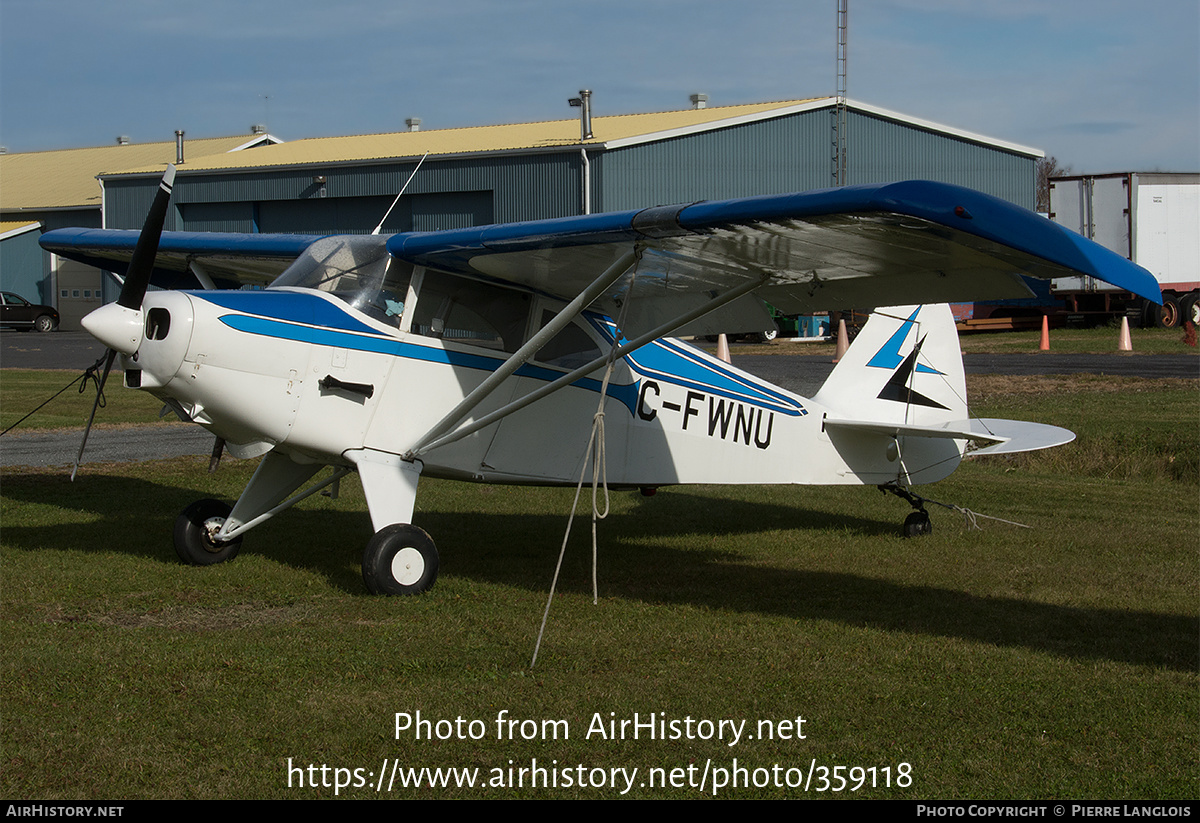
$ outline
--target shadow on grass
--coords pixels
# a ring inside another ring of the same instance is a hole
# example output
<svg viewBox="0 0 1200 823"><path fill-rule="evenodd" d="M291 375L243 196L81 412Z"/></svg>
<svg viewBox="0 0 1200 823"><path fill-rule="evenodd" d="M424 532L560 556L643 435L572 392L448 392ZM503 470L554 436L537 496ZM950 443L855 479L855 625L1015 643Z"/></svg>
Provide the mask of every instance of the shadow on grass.
<svg viewBox="0 0 1200 823"><path fill-rule="evenodd" d="M830 534L880 541L881 551L893 545L898 523L805 509L789 505L710 497L678 489L648 505L639 500L603 523L603 592L605 596L824 621L1041 651L1068 658L1103 660L1194 672L1200 664L1196 640L1200 623L1195 617L1128 610L1068 607L893 581L851 573L782 568L728 547L741 536L758 542L765 532L794 532L804 551L830 554L815 545ZM47 503L91 515L84 522L35 525L5 522L3 544L31 551L113 551L175 564L170 535L176 513L193 500L213 493L117 476L96 476L69 489L39 473L4 476L3 495L21 503ZM423 510L417 520L442 546L442 574L541 592L548 588L564 525L563 513L501 513ZM340 591L364 595L358 560L371 531L366 511L295 509L257 529L242 550L291 567L314 570ZM577 518L559 591L590 593L589 523L586 513ZM695 548L678 548L683 534Z"/></svg>

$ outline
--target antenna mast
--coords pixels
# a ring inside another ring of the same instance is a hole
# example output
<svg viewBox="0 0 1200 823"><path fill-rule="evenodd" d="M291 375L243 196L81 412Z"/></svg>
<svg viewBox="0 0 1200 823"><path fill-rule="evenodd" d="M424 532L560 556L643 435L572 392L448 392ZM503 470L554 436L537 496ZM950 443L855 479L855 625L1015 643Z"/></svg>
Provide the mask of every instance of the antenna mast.
<svg viewBox="0 0 1200 823"><path fill-rule="evenodd" d="M836 100L833 111L833 127L832 178L834 187L847 185L847 152L846 127L847 105L847 50L848 28L848 0L838 0L837 21L836 80Z"/></svg>

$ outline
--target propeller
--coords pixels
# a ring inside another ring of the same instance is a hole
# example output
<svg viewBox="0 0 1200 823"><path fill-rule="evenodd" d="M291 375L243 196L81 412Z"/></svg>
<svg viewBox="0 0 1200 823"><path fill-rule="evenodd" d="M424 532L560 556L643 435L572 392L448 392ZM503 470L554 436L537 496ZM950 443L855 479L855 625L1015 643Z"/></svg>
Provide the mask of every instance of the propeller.
<svg viewBox="0 0 1200 823"><path fill-rule="evenodd" d="M161 181L137 242L117 302L99 308L85 317L82 322L85 329L108 347L103 369L97 385L97 394L71 475L71 481L75 479L98 408L103 404L103 390L117 353L132 355L136 353L142 341L144 328L141 306L150 282L174 182L176 170L175 165L168 165Z"/></svg>

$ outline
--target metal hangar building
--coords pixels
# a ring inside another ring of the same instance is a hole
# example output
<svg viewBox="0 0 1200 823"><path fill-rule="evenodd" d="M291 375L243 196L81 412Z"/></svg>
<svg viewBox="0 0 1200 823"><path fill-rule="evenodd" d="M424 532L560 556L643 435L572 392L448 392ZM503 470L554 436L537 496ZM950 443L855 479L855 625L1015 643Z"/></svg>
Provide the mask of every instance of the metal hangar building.
<svg viewBox="0 0 1200 823"><path fill-rule="evenodd" d="M719 107L705 106L703 95L693 95L691 108L656 113L591 116L586 95L578 119L423 131L413 119L408 131L386 134L304 139L256 146L253 151L191 151L197 140L184 145L166 230L265 233L368 233L379 223L417 166L422 165L382 228L387 232L436 230L709 200L827 188L836 182L838 124L844 122L845 185L924 178L971 187L1030 209L1035 205L1035 166L1041 151L864 104L831 97ZM107 228L140 228L167 157L94 171L102 193L102 221ZM64 224L56 219L42 224L47 229ZM49 261L47 277L52 277L56 261Z"/></svg>

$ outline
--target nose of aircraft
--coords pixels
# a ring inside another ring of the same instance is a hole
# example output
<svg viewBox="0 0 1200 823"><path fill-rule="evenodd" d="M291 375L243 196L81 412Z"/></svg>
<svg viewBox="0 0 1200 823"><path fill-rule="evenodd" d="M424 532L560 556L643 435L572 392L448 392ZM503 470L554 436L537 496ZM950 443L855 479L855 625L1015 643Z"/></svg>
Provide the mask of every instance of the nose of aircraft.
<svg viewBox="0 0 1200 823"><path fill-rule="evenodd" d="M194 313L190 298L182 292L153 292L148 294L140 309L131 309L115 303L106 305L88 314L82 321L84 328L106 346L127 357L126 370L135 369L142 372L140 388L164 387L174 376L186 356L192 333Z"/></svg>
<svg viewBox="0 0 1200 823"><path fill-rule="evenodd" d="M129 308L116 303L109 303L95 310L84 317L81 322L84 329L109 348L126 355L132 355L138 350L143 338L143 314L141 308Z"/></svg>
<svg viewBox="0 0 1200 823"><path fill-rule="evenodd" d="M137 350L135 363L127 363L127 369L136 368L142 371L140 386L144 388L164 387L174 378L184 361L192 339L194 312L191 298L184 292L150 292L141 306L144 319L140 344Z"/></svg>

